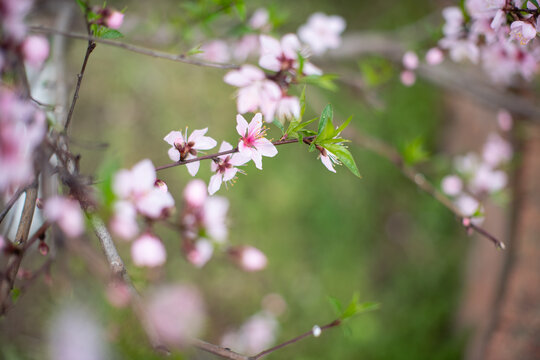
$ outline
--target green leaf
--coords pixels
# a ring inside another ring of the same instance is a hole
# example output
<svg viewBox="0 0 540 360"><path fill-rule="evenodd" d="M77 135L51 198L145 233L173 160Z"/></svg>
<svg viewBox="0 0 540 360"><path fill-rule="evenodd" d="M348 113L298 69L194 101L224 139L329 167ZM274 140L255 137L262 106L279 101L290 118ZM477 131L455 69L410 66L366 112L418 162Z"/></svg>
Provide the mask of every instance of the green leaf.
<svg viewBox="0 0 540 360"><path fill-rule="evenodd" d="M306 99L306 85L304 85L299 101L300 101L300 105L301 109L300 114L300 120L302 119L305 112L306 104L305 97Z"/></svg>
<svg viewBox="0 0 540 360"><path fill-rule="evenodd" d="M324 89L336 92L338 90L338 86L335 84L334 80L338 78L338 75L334 74L326 74L322 75L310 75L302 77L301 80L307 84L312 84Z"/></svg>
<svg viewBox="0 0 540 360"><path fill-rule="evenodd" d="M199 48L201 48L201 44L198 45L192 48L186 52L186 56L190 56L202 53L204 53L204 51Z"/></svg>
<svg viewBox="0 0 540 360"><path fill-rule="evenodd" d="M117 157L111 156L113 157L107 157L103 163L102 162L97 172L98 179L99 181L96 186L99 192L105 213L107 217L112 211L112 206L116 199L116 196L113 190L113 186L114 176L120 167L120 162Z"/></svg>
<svg viewBox="0 0 540 360"><path fill-rule="evenodd" d="M318 126L318 134L321 134L327 126L328 122L332 122L333 116L333 112L332 105L328 104L323 110L321 114Z"/></svg>
<svg viewBox="0 0 540 360"><path fill-rule="evenodd" d="M348 125L351 122L352 118L352 114L337 130L336 128L335 135L335 136L339 135Z"/></svg>
<svg viewBox="0 0 540 360"><path fill-rule="evenodd" d="M424 148L423 143L424 143L422 138L418 137L404 146L402 152L403 159L406 164L411 166L417 164L426 160L429 158L429 154Z"/></svg>
<svg viewBox="0 0 540 360"><path fill-rule="evenodd" d="M343 321L362 313L375 310L379 308L379 303L369 302L359 303L359 297L358 293L354 293L352 299L345 310L341 314L340 319Z"/></svg>
<svg viewBox="0 0 540 360"><path fill-rule="evenodd" d="M84 15L85 12L86 13L87 6L85 2L81 0L75 0L78 5L81 9Z"/></svg>
<svg viewBox="0 0 540 360"><path fill-rule="evenodd" d="M324 147L338 158L353 174L360 178L362 177L359 172L353 157L351 153L350 153L345 146L337 144L328 144L324 146Z"/></svg>
<svg viewBox="0 0 540 360"><path fill-rule="evenodd" d="M340 301L336 298L328 296L328 300L330 303L335 312L337 317L341 318L341 314L343 313L343 307Z"/></svg>
<svg viewBox="0 0 540 360"><path fill-rule="evenodd" d="M21 289L16 287L14 287L11 291L11 298L13 303L15 303L17 301L21 294Z"/></svg>
<svg viewBox="0 0 540 360"><path fill-rule="evenodd" d="M358 63L359 69L362 75L362 79L368 87L375 87L380 86L386 83L391 80L394 76L394 68L393 64L386 59L381 57L370 57L365 59Z"/></svg>
<svg viewBox="0 0 540 360"><path fill-rule="evenodd" d="M237 0L234 5L236 11L241 21L245 21L246 19L246 6L243 0Z"/></svg>
<svg viewBox="0 0 540 360"><path fill-rule="evenodd" d="M273 121L273 124L281 130L282 134L286 134L285 133L284 125L277 119Z"/></svg>
<svg viewBox="0 0 540 360"><path fill-rule="evenodd" d="M116 30L107 28L106 28L101 32L100 36L101 35L100 37L104 39L115 39L122 38L124 35L120 32Z"/></svg>

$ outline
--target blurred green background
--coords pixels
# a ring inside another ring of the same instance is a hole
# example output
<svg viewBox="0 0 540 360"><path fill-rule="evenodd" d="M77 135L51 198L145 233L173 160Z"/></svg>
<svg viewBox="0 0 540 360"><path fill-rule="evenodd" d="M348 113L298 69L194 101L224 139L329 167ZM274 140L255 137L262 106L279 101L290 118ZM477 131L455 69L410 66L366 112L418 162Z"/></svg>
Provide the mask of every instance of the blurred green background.
<svg viewBox="0 0 540 360"><path fill-rule="evenodd" d="M464 255L467 243L452 214L413 185L387 160L354 145L350 147L363 178L359 180L344 167L339 167L336 174L329 173L305 145L280 146L278 157L263 160L263 173L250 164L232 188L217 193L231 200L229 243L254 245L264 251L269 259L269 267L261 273L243 273L218 254L202 269L195 269L182 258L179 236L166 228L157 229L167 247L169 260L163 274L147 273L129 264L129 246L121 243L120 248L137 285L144 291L151 277L159 281L190 283L200 287L206 300L209 316L204 339L217 343L225 330L238 326L261 308L261 298L270 293L279 293L287 303L287 310L280 318L279 340L283 341L335 318L327 297L332 296L346 303L357 290L361 300L380 303L380 309L355 318L345 327L334 329L317 339L309 339L270 355L268 359L457 359L462 357L465 336L453 327L453 318L458 304ZM98 45L89 63L71 128L74 150L82 155L82 172L93 175L106 159L116 158L125 169L146 157L156 165L168 164L167 145L162 139L170 130L209 128L209 136L236 143L234 88L222 82L225 71L191 66L129 53L115 48ZM400 70L394 70L391 79L376 90L386 108L374 109L360 96L343 86L335 93L310 86L307 90L307 119L317 116L327 103L333 103L337 125L353 114L352 126L400 148L419 137L425 140L424 146L431 153L437 153L444 115L441 92L420 80L413 88L405 88L398 80ZM271 6L289 16L277 33L293 32L315 11L341 15L347 20L348 30L394 30L439 10L432 2L411 0L392 3L365 1L302 1L272 1ZM76 260L72 259L52 270L69 269L76 282L66 296L79 299L95 310L108 332L117 358L136 359L157 358L148 347L141 329L129 311L111 308L104 299L102 283L88 277ZM126 18L137 17L138 27L125 37L125 42L140 42L163 30L163 23L177 20L175 16L183 11L182 2L109 1L110 6L127 7ZM178 167L159 173L179 205L183 186L191 179L185 168ZM0 339L3 348L15 359L34 358L40 347L26 347L9 335L10 347ZM84 56L85 42L72 41L69 53L69 73L75 75ZM144 44L170 51L185 51L196 43L181 42L181 36L175 34L163 44ZM45 289L43 313L47 313L58 301L58 293ZM197 177L209 182L209 163L203 163ZM248 14L268 2L247 1ZM423 170L435 181L439 177L433 166L422 166ZM275 127L268 134L276 140L280 135ZM96 145L102 142L110 144L106 149ZM348 68L358 71L353 61ZM214 357L197 355L201 359Z"/></svg>

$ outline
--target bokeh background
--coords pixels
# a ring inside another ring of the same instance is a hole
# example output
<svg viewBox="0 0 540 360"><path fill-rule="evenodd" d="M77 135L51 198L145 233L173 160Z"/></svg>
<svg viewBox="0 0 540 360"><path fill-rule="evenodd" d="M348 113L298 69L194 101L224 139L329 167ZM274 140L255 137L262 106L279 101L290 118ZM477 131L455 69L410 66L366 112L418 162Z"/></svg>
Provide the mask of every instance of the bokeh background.
<svg viewBox="0 0 540 360"><path fill-rule="evenodd" d="M250 244L263 250L270 260L267 269L259 273L243 273L218 253L203 269L196 269L182 258L179 235L164 227L157 229L168 250L168 263L162 271L142 271L129 263L129 244L118 244L137 287L147 292L153 283L178 282L196 285L204 295L209 315L203 339L217 343L225 331L238 326L261 309L261 301L267 294L277 293L287 302L287 310L279 318L278 343L310 329L314 325L329 322L336 317L327 297L335 297L345 303L358 291L361 300L380 303L379 310L358 316L343 327L331 330L317 339L309 339L267 357L271 359L462 359L468 331L456 324L468 243L482 239L468 238L451 213L405 178L391 162L352 143L350 147L363 178L356 178L343 166L334 174L328 172L307 147L298 145L280 146L277 158L264 158L262 173L250 163L234 185L217 193L230 199L230 244ZM162 139L170 130L209 128L209 136L234 143L238 137L235 130L236 109L233 88L223 82L224 70L196 67L131 53L119 49L98 45L89 63L71 128L72 149L81 154L82 173L96 174L105 162L117 161L124 169L147 157L156 165L168 163L167 145ZM450 159L444 152L445 127L448 121L446 94L420 79L412 88L399 83L399 69L385 66L386 79L374 89L382 106L375 107L361 94L341 84L336 92L309 86L306 91L308 119L317 116L327 103L333 104L337 124L353 114L351 126L401 149L419 138L431 158L418 166L436 184L449 169ZM52 272L53 286L38 284L19 300L19 305L0 326L0 359L41 359L46 345L47 323L58 307L73 301L85 305L104 327L115 359L159 359L149 348L143 331L129 310L113 309L105 299L103 282L90 276L82 261L62 253ZM367 30L394 31L431 15L440 20L441 2L429 1L374 2L370 1L246 1L248 13L268 4L287 17L276 33L294 32L315 10L342 16L347 20L347 31ZM189 50L209 30L196 28L186 39L179 21L186 2L164 0L149 2L114 0L107 4L120 9L126 7L126 41L173 52ZM173 168L160 173L179 205L183 188L191 178L184 168ZM73 82L87 47L84 41L68 41L67 71ZM51 10L66 3L43 3L34 21L53 16ZM174 354L171 358L213 359L205 353ZM210 174L209 163L202 163L198 177L208 181ZM362 74L356 60L341 67ZM75 11L72 28L82 31L81 18ZM425 28L435 44L438 28ZM276 140L281 135L274 126L268 134ZM230 15L223 24L237 19Z"/></svg>

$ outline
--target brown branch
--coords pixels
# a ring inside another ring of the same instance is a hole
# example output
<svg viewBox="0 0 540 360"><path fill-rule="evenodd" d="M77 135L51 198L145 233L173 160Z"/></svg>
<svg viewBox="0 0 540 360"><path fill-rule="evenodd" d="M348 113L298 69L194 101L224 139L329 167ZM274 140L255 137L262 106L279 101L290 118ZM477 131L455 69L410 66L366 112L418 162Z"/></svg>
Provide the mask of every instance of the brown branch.
<svg viewBox="0 0 540 360"><path fill-rule="evenodd" d="M436 200L456 215L466 229L472 229L492 242L498 248L505 249L506 245L494 236L484 229L467 221L464 224L463 220L470 220L470 217L466 216L455 206L453 202L428 181L426 179L424 175L418 172L412 167L407 165L401 155L391 146L377 139L361 133L357 129L348 128L349 135L354 143L379 155L386 158L398 168L402 173L406 177L414 183L420 189L430 195Z"/></svg>
<svg viewBox="0 0 540 360"><path fill-rule="evenodd" d="M223 348L223 347L206 342L202 340L196 339L191 340L193 346L201 350L227 359L234 360L250 360L251 358L247 356L234 352L227 348Z"/></svg>
<svg viewBox="0 0 540 360"><path fill-rule="evenodd" d="M185 160L156 167L156 171L167 169L173 167L184 165L186 164L203 160L214 159L220 156L231 154L238 152L237 146L236 148L229 150L199 157ZM287 144L296 143L298 142L298 139L284 139L286 140L273 141L272 144L276 146ZM316 137L314 135L309 137L305 137L302 141L308 144Z"/></svg>
<svg viewBox="0 0 540 360"><path fill-rule="evenodd" d="M14 243L15 246L23 248L26 244L32 222L37 199L38 182L37 178L32 185L26 190L26 197L22 213L20 219ZM8 258L5 276L0 283L0 314L5 314L7 307L11 291L13 288L17 273L22 260L22 252L16 252Z"/></svg>
<svg viewBox="0 0 540 360"><path fill-rule="evenodd" d="M70 124L76 103L79 97L79 92L84 75L88 60L92 52L96 48L96 43L90 37L90 29L87 17L87 10L85 10L84 15L88 33L88 44L84 59L79 73L77 76L77 82L76 86L69 111L64 126L64 133L67 133L67 130Z"/></svg>
<svg viewBox="0 0 540 360"><path fill-rule="evenodd" d="M27 185L27 186L21 188L13 195L4 208L0 213L0 223L2 222L7 214L19 198L31 185Z"/></svg>
<svg viewBox="0 0 540 360"><path fill-rule="evenodd" d="M29 29L34 32L49 34L55 34L77 39L86 40L123 49L129 51L157 58L199 66L223 69L235 69L239 68L239 65L231 64L208 62L190 58L185 54L173 54L147 48L121 42L108 39L104 39L77 33L63 31L42 26L30 26Z"/></svg>

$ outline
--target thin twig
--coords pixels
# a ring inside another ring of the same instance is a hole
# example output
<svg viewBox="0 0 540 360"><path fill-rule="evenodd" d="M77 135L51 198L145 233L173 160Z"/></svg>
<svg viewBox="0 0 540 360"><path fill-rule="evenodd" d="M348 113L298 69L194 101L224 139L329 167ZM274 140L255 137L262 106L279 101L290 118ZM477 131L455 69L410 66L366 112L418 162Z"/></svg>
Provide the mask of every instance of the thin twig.
<svg viewBox="0 0 540 360"><path fill-rule="evenodd" d="M250 357L237 353L227 348L212 344L199 339L192 339L191 341L193 346L199 349L204 351L227 359L234 360L250 360Z"/></svg>
<svg viewBox="0 0 540 360"><path fill-rule="evenodd" d="M186 164L203 160L214 159L220 156L231 154L235 153L239 151L237 147L230 150L225 151L207 155L195 158L189 159L184 160L156 167L156 171L167 169L173 167L184 165ZM296 143L300 140L297 139L284 139L286 140L273 141L272 144L276 146L287 144ZM306 143L308 143L316 137L311 135L310 137L306 137L302 140Z"/></svg>
<svg viewBox="0 0 540 360"><path fill-rule="evenodd" d="M475 231L489 240L498 248L505 249L505 244L499 240L493 235L486 230L474 224L465 225L463 220L471 218L464 214L455 206L453 202L428 181L426 179L424 175L418 172L412 167L407 165L401 155L391 146L378 139L369 136L362 133L355 129L349 128L348 131L354 143L377 154L386 158L392 163L409 179L420 189L432 196L436 200L456 215L464 226Z"/></svg>
<svg viewBox="0 0 540 360"><path fill-rule="evenodd" d="M287 346L295 343L305 338L313 335L313 330L310 330L292 339L280 344L263 351L249 358L249 360L256 360L261 358L275 351L283 348ZM340 325L343 322L339 319L337 319L326 325L320 327L321 332Z"/></svg>
<svg viewBox="0 0 540 360"><path fill-rule="evenodd" d="M223 69L236 69L240 66L235 64L218 63L202 61L191 58L184 54L173 54L147 48L108 39L97 38L95 37L83 34L63 31L42 26L30 26L29 29L34 32L49 34L55 34L77 39L86 40L123 49L129 51L157 58L199 66Z"/></svg>
<svg viewBox="0 0 540 360"><path fill-rule="evenodd" d="M38 185L37 178L32 185L26 191L26 197L22 213L20 219L14 243L15 246L23 248L26 244L32 222L37 199ZM15 252L10 257L7 262L5 277L0 283L0 314L5 314L7 307L10 293L13 288L17 272L22 261L23 253Z"/></svg>
<svg viewBox="0 0 540 360"><path fill-rule="evenodd" d="M74 94L72 100L70 108L64 126L64 133L67 133L67 130L70 124L76 103L79 97L79 92L85 71L89 57L96 46L96 43L91 39L89 34L88 37L88 44L84 59L79 73L77 76L77 82ZM86 12L84 13L85 19L89 33L90 33Z"/></svg>

